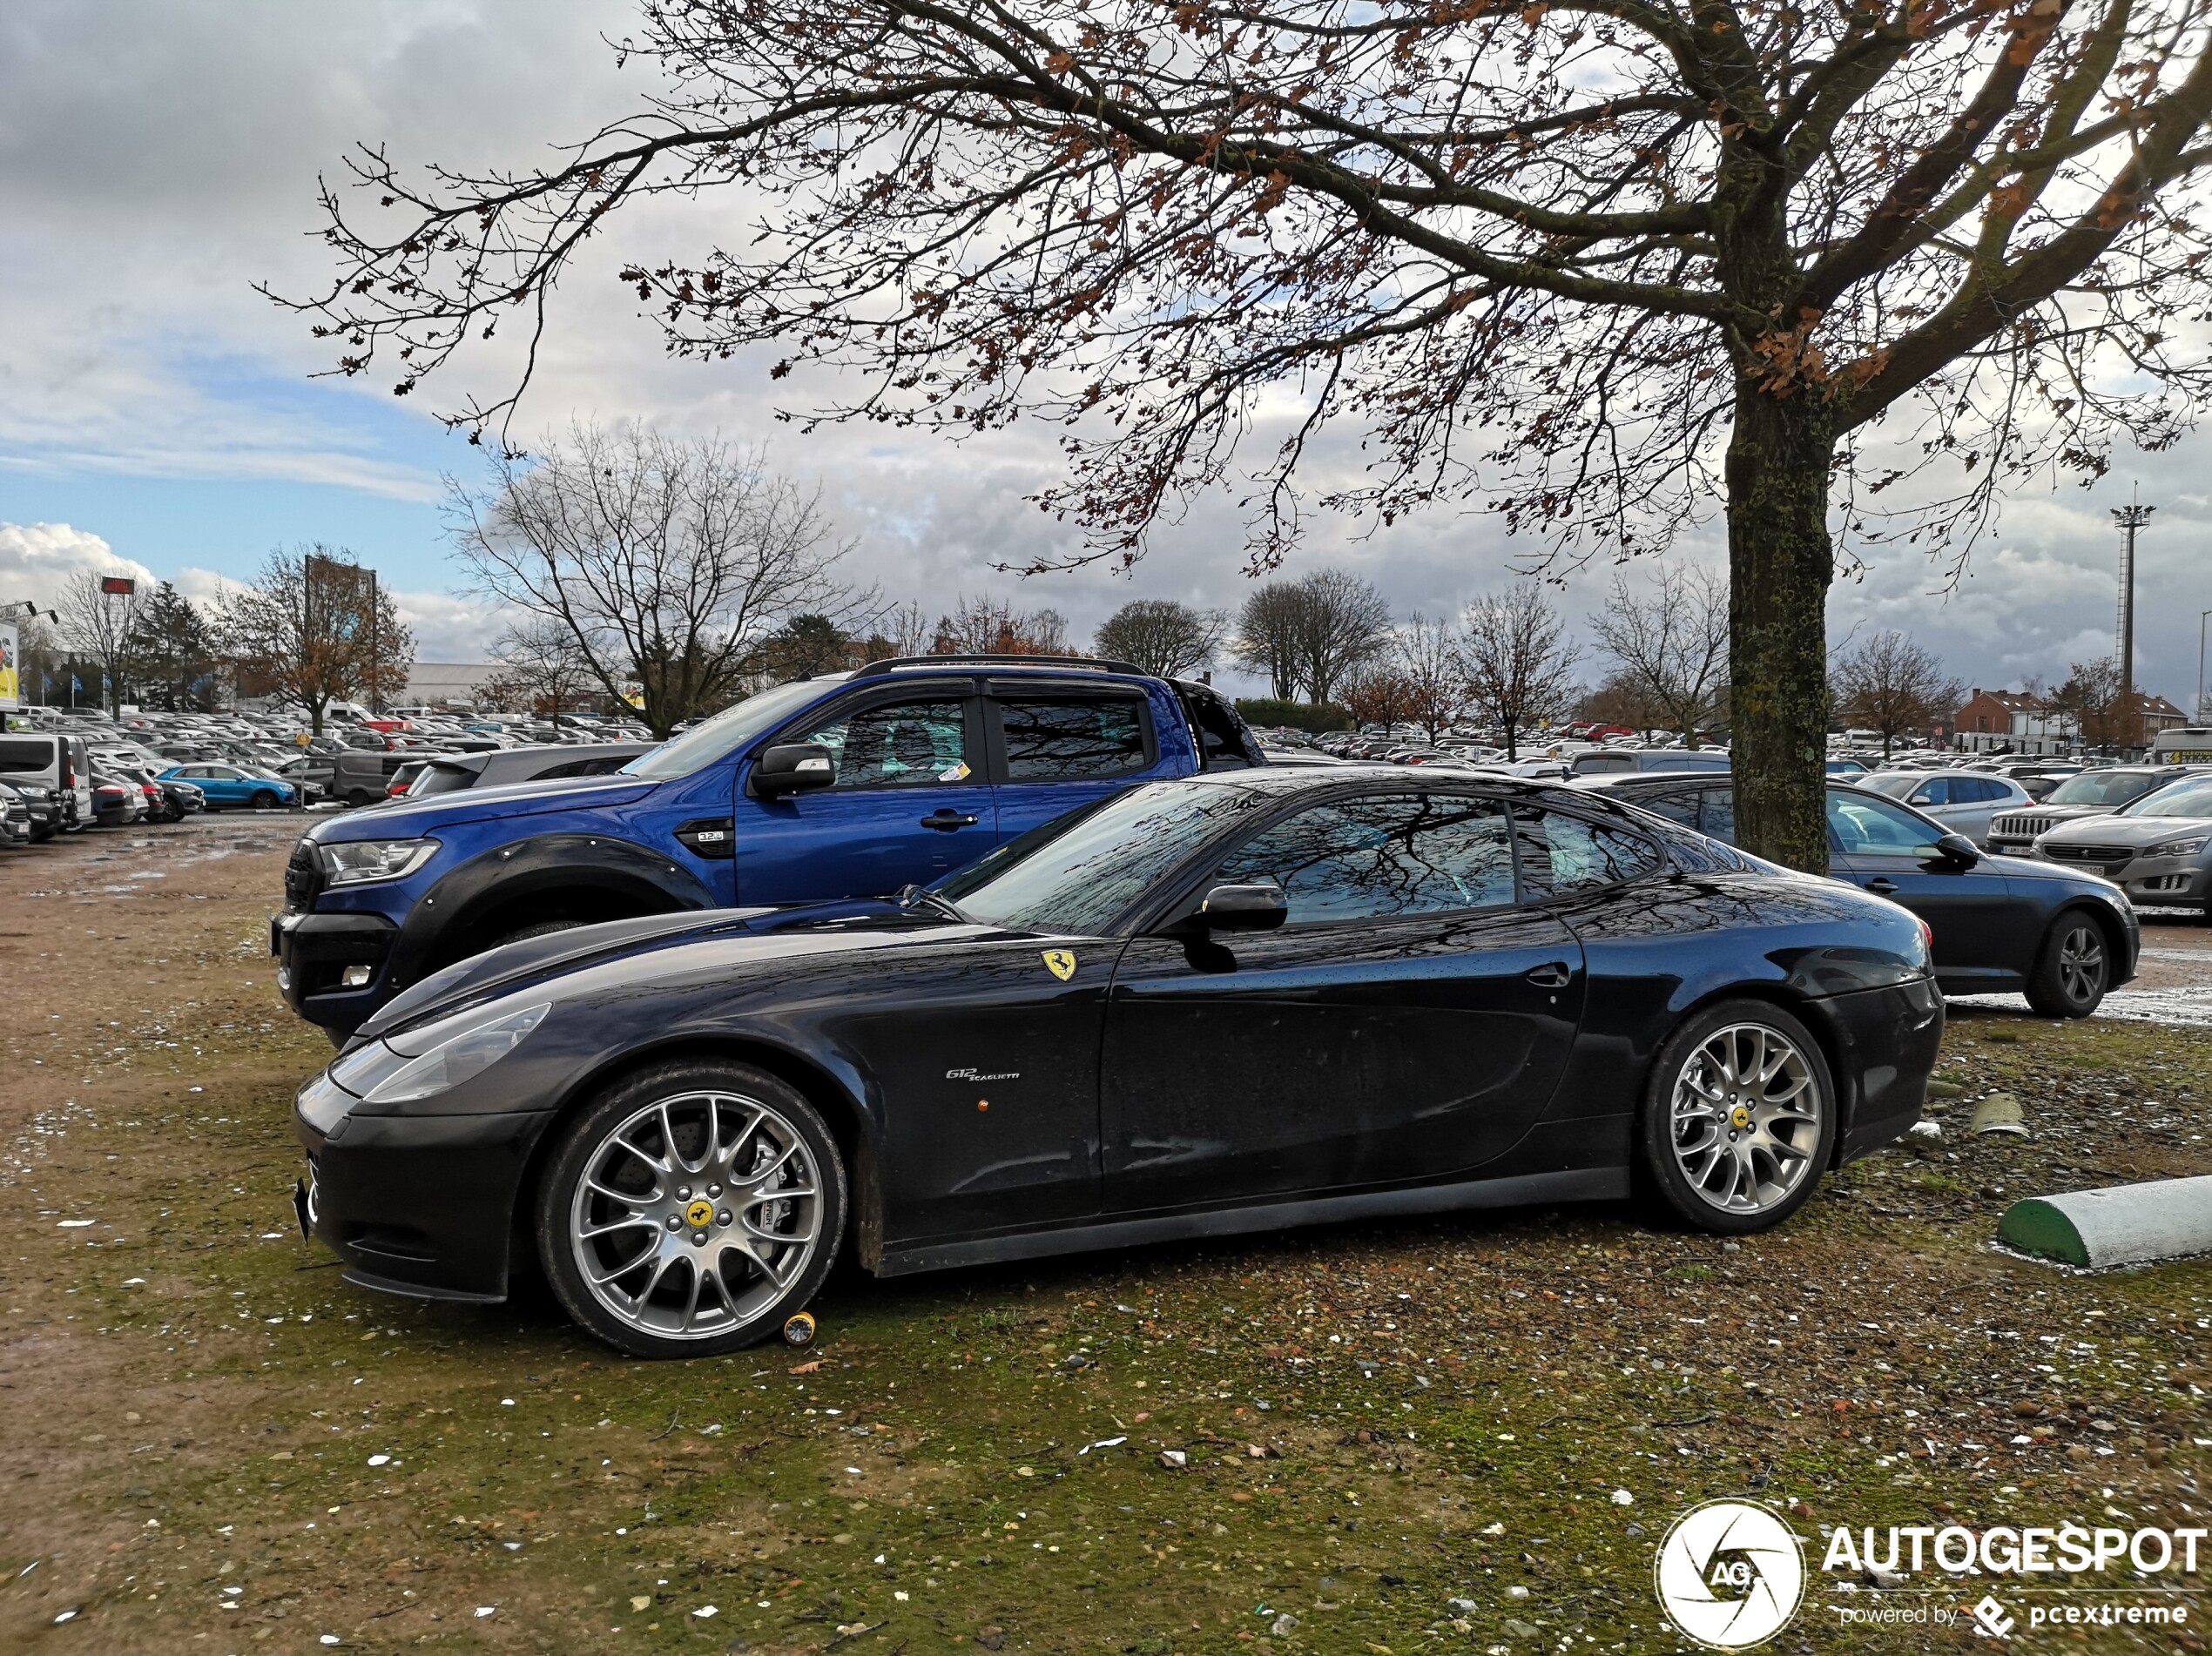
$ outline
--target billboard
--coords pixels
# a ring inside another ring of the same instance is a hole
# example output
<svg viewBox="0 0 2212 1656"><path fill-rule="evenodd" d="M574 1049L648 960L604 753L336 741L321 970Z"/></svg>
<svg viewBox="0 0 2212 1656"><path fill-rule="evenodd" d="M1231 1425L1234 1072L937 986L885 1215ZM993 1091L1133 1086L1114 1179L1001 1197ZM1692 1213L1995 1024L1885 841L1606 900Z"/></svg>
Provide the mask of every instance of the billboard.
<svg viewBox="0 0 2212 1656"><path fill-rule="evenodd" d="M14 621L0 622L0 709L12 710L21 705L21 658L18 625Z"/></svg>

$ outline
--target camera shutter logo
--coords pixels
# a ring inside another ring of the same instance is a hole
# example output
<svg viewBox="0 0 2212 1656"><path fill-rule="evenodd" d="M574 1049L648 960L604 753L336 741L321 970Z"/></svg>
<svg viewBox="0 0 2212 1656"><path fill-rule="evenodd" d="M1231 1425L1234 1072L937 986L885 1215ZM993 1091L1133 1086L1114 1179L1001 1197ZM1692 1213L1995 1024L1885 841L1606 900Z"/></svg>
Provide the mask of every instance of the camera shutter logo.
<svg viewBox="0 0 2212 1656"><path fill-rule="evenodd" d="M1717 1650L1743 1650L1766 1642L1785 1629L1804 1596L1805 1567L1799 1538L1776 1512L1753 1502L1716 1499L1692 1508L1672 1524L1660 1545L1654 1566L1656 1595L1669 1619L1682 1633L1699 1644Z"/></svg>

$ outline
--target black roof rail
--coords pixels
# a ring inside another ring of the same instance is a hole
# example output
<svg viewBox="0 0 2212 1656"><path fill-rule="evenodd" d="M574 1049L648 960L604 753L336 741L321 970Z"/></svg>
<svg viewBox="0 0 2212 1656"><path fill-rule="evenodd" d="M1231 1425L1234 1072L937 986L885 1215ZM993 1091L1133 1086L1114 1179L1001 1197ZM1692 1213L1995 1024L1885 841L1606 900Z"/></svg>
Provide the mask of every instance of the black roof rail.
<svg viewBox="0 0 2212 1656"><path fill-rule="evenodd" d="M973 666L1046 666L1062 669L1070 668L1149 677L1141 668L1123 661L1077 656L1018 653L961 652L887 658L868 663L853 672L853 680L884 676L900 669Z"/></svg>

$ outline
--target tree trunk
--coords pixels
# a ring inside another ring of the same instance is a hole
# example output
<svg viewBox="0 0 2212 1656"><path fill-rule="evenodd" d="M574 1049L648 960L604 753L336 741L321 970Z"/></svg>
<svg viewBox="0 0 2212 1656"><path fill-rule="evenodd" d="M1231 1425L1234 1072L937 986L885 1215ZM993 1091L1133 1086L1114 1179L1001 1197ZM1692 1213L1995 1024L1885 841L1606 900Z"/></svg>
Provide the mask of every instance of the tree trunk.
<svg viewBox="0 0 2212 1656"><path fill-rule="evenodd" d="M1738 841L1747 851L1792 867L1824 875L1830 868L1824 806L1825 754L1830 705L1826 665L1825 603L1834 569L1826 509L1834 437L1831 415L1817 386L1803 384L1778 397L1758 388L1748 376L1739 381L1733 433L1726 463L1730 574L1732 764Z"/></svg>

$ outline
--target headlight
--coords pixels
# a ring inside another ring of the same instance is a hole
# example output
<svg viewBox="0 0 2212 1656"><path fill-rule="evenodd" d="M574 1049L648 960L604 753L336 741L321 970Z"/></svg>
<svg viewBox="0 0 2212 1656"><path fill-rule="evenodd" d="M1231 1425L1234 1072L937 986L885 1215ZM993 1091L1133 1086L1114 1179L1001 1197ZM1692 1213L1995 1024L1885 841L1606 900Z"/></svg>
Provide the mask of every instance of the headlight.
<svg viewBox="0 0 2212 1656"><path fill-rule="evenodd" d="M2150 847L2144 854L2152 857L2175 857L2195 855L2204 850L2208 837L2201 836L2168 842Z"/></svg>
<svg viewBox="0 0 2212 1656"><path fill-rule="evenodd" d="M435 839L345 841L321 844L318 848L327 884L334 886L400 878L418 870L439 848Z"/></svg>
<svg viewBox="0 0 2212 1656"><path fill-rule="evenodd" d="M534 1029L549 1011L547 1003L486 1020L479 1008L370 1045L336 1061L328 1072L333 1081L369 1103L401 1103L435 1095L475 1076L502 1058Z"/></svg>

